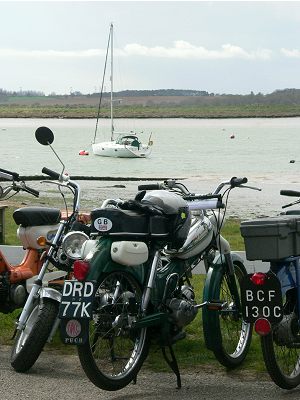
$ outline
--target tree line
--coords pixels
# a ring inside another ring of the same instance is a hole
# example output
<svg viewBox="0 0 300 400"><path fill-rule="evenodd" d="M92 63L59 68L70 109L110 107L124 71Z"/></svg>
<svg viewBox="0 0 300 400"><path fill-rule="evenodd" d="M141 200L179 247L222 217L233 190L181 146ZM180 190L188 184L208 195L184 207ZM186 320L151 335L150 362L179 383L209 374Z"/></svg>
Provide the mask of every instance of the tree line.
<svg viewBox="0 0 300 400"><path fill-rule="evenodd" d="M268 94L256 93L252 92L249 94L228 94L208 93L207 91L191 90L166 89L152 90L128 90L117 92L114 95L120 98L142 98L145 102L145 98L149 98L149 104L147 103L144 105L151 105L151 101L155 98L159 98L161 102L167 105L172 103L172 98L178 98L182 97L182 102L186 105L212 106L251 105L257 104L272 105L300 105L300 89L293 89L276 90ZM59 99L78 98L78 102L85 98L94 98L99 97L100 93L86 94L77 91L67 95L57 95L53 93L47 96L42 92L33 90L10 91L0 88L0 101L4 103L10 99L17 104L18 97L27 98L37 97L43 99ZM104 98L111 95L108 93L103 93Z"/></svg>

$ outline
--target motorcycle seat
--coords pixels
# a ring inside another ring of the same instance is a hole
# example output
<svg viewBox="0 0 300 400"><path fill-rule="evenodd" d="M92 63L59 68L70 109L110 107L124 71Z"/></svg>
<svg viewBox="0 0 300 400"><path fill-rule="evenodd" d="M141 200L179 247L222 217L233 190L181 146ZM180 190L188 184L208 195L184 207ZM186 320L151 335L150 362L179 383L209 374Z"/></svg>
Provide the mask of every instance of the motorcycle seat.
<svg viewBox="0 0 300 400"><path fill-rule="evenodd" d="M59 223L61 218L61 214L60 210L56 208L34 207L27 207L23 208L20 208L14 211L13 216L15 223L24 227L34 226L53 225Z"/></svg>

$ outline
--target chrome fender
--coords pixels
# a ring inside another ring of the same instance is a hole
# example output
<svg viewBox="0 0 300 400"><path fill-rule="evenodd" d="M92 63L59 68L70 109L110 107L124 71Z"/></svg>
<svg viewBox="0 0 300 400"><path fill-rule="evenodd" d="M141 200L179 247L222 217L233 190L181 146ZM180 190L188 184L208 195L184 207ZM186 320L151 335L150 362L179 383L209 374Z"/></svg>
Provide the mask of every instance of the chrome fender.
<svg viewBox="0 0 300 400"><path fill-rule="evenodd" d="M239 254L232 252L231 253L232 260L233 262L237 262L243 264L244 264L244 260L243 259ZM213 263L211 267L213 268L216 265L222 265L222 260L223 256L221 254L217 254L214 259Z"/></svg>
<svg viewBox="0 0 300 400"><path fill-rule="evenodd" d="M62 296L60 292L55 289L47 287L45 287L41 289L40 294L40 298L42 299L47 298L58 302L59 304L61 301Z"/></svg>
<svg viewBox="0 0 300 400"><path fill-rule="evenodd" d="M57 279L59 279L64 277L68 274L67 273L66 271L58 270L59 271L55 271L46 273L45 274L43 277L42 284L43 286L47 286L50 280L51 281ZM31 278L26 280L26 289L29 294L31 290L34 283L38 276L39 275L36 275Z"/></svg>

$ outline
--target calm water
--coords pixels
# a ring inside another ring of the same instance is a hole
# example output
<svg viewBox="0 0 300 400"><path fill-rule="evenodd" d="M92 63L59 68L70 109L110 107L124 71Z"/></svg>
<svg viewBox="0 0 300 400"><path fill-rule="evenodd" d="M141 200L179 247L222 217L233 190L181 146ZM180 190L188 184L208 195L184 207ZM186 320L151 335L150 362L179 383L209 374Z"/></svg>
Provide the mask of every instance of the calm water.
<svg viewBox="0 0 300 400"><path fill-rule="evenodd" d="M35 119L0 119L1 167L17 171L23 175L40 174L43 166L60 171L60 165L49 148L39 145L35 140L34 132L38 126L49 126L55 134L54 147L66 165L66 170L72 175L127 177L166 177L187 178L193 191L204 192L212 190L219 181L226 180L232 176L247 176L251 184L262 187L266 193L262 195L258 192L239 190L242 194L236 195L238 206L256 210L263 203L262 210L276 209L284 202L279 195L279 188L300 189L299 171L300 167L300 156L298 156L300 146L300 118L286 118L282 119L229 119L209 120L177 119L115 120L115 129L128 131L133 129L138 132L143 131L142 138L146 142L151 132L154 143L152 155L149 159L121 159L105 158L93 155L90 146L94 134L95 120ZM108 139L109 120L102 120L99 124L99 142ZM80 149L90 150L90 156L78 156ZM299 162L293 164L289 162L292 158ZM234 139L229 138L232 134L236 135Z"/></svg>

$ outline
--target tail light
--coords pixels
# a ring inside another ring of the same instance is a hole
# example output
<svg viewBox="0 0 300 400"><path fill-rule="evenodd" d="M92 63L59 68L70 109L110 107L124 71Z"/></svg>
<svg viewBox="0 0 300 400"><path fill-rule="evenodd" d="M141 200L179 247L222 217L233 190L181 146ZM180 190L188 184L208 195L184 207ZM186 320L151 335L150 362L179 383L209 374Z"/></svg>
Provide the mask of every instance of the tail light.
<svg viewBox="0 0 300 400"><path fill-rule="evenodd" d="M257 334L261 335L259 336L264 336L268 335L271 331L271 325L269 321L267 319L263 318L259 318L259 319L255 321L254 328Z"/></svg>
<svg viewBox="0 0 300 400"><path fill-rule="evenodd" d="M73 265L73 272L74 276L78 281L82 281L85 280L90 268L90 266L89 262L81 260L76 260Z"/></svg>
<svg viewBox="0 0 300 400"><path fill-rule="evenodd" d="M254 284L260 286L265 284L267 277L268 276L264 273L258 272L259 273L254 273L250 278L253 283Z"/></svg>

